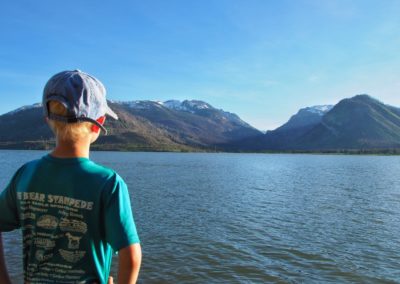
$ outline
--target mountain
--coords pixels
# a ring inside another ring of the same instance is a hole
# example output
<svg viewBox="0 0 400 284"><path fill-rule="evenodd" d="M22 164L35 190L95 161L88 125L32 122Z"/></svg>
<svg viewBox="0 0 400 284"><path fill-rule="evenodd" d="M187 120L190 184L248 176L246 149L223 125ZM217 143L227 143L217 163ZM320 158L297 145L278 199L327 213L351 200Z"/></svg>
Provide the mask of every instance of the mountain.
<svg viewBox="0 0 400 284"><path fill-rule="evenodd" d="M269 148L275 149L279 149L283 150L291 147L292 144L296 145L299 138L310 130L322 121L323 116L334 107L331 105L320 105L318 106L308 107L300 109L297 113L290 118L289 121L284 124L273 131L267 132L263 139Z"/></svg>
<svg viewBox="0 0 400 284"><path fill-rule="evenodd" d="M351 98L344 99L334 106L319 106L301 109L297 114L291 117L289 121L280 127L263 135L255 137L249 137L225 146L231 150L252 151L315 151L365 149L381 149L400 148L400 109L383 103L367 95L358 95Z"/></svg>
<svg viewBox="0 0 400 284"><path fill-rule="evenodd" d="M291 149L292 145L296 145L296 141L303 135L309 131L319 123L321 122L324 115L334 107L331 105L320 105L316 106L308 107L301 109L286 122L286 123L272 131L267 131L265 134L254 137L248 137L238 141L234 141L233 143L220 145L220 147L234 151L282 151Z"/></svg>
<svg viewBox="0 0 400 284"><path fill-rule="evenodd" d="M298 143L305 149L357 149L390 148L400 148L400 109L392 106L386 105L379 101L367 95L359 95L352 98L341 100L333 109L323 116L322 121L299 139Z"/></svg>
<svg viewBox="0 0 400 284"><path fill-rule="evenodd" d="M94 149L113 150L155 150L178 151L190 151L198 149L211 148L216 144L225 143L244 138L259 135L261 132L252 127L241 119L235 114L218 109L205 102L194 100L181 101L171 100L166 102L144 101L118 102L114 101L109 102L110 107L118 114L119 120L115 121L111 119L106 120L106 126L110 135L100 137L94 145ZM45 148L54 144L52 133L44 122L42 109L40 103L30 106L26 106L0 116L0 148Z"/></svg>

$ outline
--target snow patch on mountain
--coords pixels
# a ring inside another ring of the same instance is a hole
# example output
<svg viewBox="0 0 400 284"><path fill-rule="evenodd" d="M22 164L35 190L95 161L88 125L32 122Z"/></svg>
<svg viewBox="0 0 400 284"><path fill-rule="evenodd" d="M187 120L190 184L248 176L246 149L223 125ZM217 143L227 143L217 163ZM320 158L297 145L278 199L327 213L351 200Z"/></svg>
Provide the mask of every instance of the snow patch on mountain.
<svg viewBox="0 0 400 284"><path fill-rule="evenodd" d="M196 100L186 100L182 102L182 106L183 106L190 109L195 109L199 110L206 109L212 109L214 108L210 105L202 101Z"/></svg>
<svg viewBox="0 0 400 284"><path fill-rule="evenodd" d="M304 110L309 112L318 114L322 116L323 115L329 111L333 108L333 105L315 105L317 106L308 107L304 109Z"/></svg>
<svg viewBox="0 0 400 284"><path fill-rule="evenodd" d="M152 107L163 107L174 110L181 111L185 111L193 113L197 110L202 109L213 108L206 103L199 101L192 101L184 100L186 101L173 100L169 100L162 102L163 101L143 100L136 100L134 101L112 101L110 102L130 107L136 109L149 109Z"/></svg>
<svg viewBox="0 0 400 284"><path fill-rule="evenodd" d="M185 111L195 113L196 110L214 109L212 106L205 102L197 100L186 100L182 101L176 100L168 100L163 102L161 101L144 100L126 101L118 101L110 100L110 102L115 104L124 105L136 109L147 109L156 106L165 107L169 109L181 111Z"/></svg>
<svg viewBox="0 0 400 284"><path fill-rule="evenodd" d="M111 103L127 106L130 108L137 109L149 109L152 107L161 107L163 106L163 102L158 101L144 100L126 101L112 101L110 100Z"/></svg>
<svg viewBox="0 0 400 284"><path fill-rule="evenodd" d="M167 100L169 101L164 101L162 104L166 107L170 109L181 110L182 108L182 102L178 100Z"/></svg>
<svg viewBox="0 0 400 284"><path fill-rule="evenodd" d="M176 100L169 100L164 102L163 103L164 106L170 109L181 111L185 111L189 112L194 113L198 110L210 109L214 109L212 106L202 101L194 100L186 100L182 101Z"/></svg>

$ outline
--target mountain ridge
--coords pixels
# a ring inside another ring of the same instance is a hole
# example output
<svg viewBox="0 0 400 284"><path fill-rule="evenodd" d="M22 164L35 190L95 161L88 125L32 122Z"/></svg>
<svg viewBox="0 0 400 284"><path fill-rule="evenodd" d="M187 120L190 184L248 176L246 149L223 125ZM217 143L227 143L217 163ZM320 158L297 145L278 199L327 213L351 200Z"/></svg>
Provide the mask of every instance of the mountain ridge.
<svg viewBox="0 0 400 284"><path fill-rule="evenodd" d="M101 137L92 147L99 150L160 151L200 151L279 152L291 151L298 152L354 151L359 150L365 151L376 150L400 149L400 108L385 104L366 94L343 99L334 105L319 105L302 108L285 123L273 130L264 133L254 128L235 114L214 107L206 102L197 100L138 101L109 101L110 107L121 117L117 121L107 120L106 125L111 135ZM24 106L0 116L0 148L45 148L54 141L53 136L43 120L43 114L39 103L28 106Z"/></svg>

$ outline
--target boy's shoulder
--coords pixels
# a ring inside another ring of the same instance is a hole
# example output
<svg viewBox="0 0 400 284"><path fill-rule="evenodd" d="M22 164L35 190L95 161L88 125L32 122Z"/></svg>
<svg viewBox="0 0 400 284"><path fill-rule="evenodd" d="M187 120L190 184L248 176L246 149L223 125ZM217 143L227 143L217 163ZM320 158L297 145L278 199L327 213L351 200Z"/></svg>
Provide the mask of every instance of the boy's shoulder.
<svg viewBox="0 0 400 284"><path fill-rule="evenodd" d="M78 171L84 172L92 176L97 176L100 178L113 179L117 181L123 181L122 177L113 169L98 163L86 158L69 158L65 159L61 158L55 158L50 155L46 155L42 157L28 162L27 162L20 167L17 172L30 172L34 171L39 170L43 167L63 167L67 166L71 169Z"/></svg>
<svg viewBox="0 0 400 284"><path fill-rule="evenodd" d="M117 181L123 181L122 177L113 169L108 167L101 164L99 164L91 160L90 161L90 162L86 164L88 168L90 168L92 172L101 175L103 175L116 180Z"/></svg>

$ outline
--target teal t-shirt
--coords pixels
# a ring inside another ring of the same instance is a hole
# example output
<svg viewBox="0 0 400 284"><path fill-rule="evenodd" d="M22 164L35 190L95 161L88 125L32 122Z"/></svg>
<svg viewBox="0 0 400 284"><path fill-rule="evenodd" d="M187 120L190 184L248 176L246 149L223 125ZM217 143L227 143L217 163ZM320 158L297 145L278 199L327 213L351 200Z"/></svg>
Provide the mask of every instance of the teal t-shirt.
<svg viewBox="0 0 400 284"><path fill-rule="evenodd" d="M56 158L48 154L42 158L23 165L15 174L7 187L0 195L0 231L10 231L18 228L22 228L23 240L23 261L25 281L31 283L107 283L111 265L113 251L117 251L134 243L140 243L132 214L130 200L126 184L121 177L112 170L97 164L86 158Z"/></svg>

